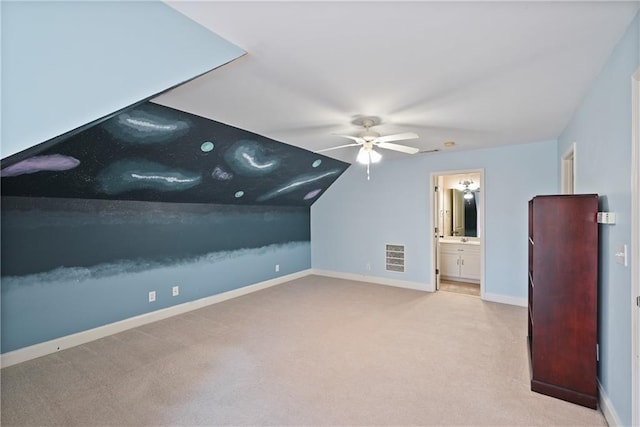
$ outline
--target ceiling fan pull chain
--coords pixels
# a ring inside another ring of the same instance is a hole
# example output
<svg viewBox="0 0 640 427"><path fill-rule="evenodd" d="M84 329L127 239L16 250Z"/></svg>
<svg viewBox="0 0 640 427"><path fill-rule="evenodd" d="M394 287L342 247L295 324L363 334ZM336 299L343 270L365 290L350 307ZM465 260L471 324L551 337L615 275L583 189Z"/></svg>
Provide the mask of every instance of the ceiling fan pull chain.
<svg viewBox="0 0 640 427"><path fill-rule="evenodd" d="M370 180L370 162L368 162L367 165L367 180Z"/></svg>

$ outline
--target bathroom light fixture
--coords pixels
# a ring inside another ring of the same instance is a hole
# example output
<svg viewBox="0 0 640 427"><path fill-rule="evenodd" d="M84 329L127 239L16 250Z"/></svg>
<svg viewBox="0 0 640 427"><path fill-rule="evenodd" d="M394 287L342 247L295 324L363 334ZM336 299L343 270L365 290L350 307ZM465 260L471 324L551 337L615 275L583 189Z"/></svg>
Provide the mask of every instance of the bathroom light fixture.
<svg viewBox="0 0 640 427"><path fill-rule="evenodd" d="M472 180L474 179L466 179L464 180L460 180L458 184L456 186L457 189L461 191L465 191L467 190L474 191L479 189L479 185Z"/></svg>

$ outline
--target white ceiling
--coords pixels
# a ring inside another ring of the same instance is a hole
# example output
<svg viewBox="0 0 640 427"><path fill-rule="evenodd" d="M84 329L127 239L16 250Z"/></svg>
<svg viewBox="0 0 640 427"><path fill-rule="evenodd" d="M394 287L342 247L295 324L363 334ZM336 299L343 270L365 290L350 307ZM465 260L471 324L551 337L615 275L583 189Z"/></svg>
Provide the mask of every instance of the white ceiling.
<svg viewBox="0 0 640 427"><path fill-rule="evenodd" d="M425 150L442 148L443 141L455 140L454 151L541 141L558 137L638 10L640 2L346 2L205 2L178 1L167 4L248 52L246 56L153 100L158 103L203 116L313 151L350 142L333 133L357 134L360 129L350 122L360 115L378 115L383 121L375 130L384 135L403 132L416 132L421 138L401 143ZM352 163L357 152L354 147L323 153ZM407 155L383 150L385 158Z"/></svg>

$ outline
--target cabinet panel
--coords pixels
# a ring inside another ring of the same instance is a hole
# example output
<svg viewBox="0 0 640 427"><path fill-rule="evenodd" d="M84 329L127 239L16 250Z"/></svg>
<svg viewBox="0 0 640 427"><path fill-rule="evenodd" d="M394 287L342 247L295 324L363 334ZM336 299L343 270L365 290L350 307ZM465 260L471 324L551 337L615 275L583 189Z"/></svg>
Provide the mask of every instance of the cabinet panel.
<svg viewBox="0 0 640 427"><path fill-rule="evenodd" d="M441 252L440 267L440 271L442 276L455 277L459 277L459 255L456 253Z"/></svg>
<svg viewBox="0 0 640 427"><path fill-rule="evenodd" d="M461 257L460 273L460 277L467 279L480 280L480 253L465 253Z"/></svg>

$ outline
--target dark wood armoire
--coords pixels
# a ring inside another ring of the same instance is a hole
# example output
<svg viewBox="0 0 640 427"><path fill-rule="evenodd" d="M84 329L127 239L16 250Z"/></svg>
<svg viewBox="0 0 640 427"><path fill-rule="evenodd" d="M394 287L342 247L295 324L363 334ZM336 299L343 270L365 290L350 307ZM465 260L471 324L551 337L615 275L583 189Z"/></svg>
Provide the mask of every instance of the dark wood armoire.
<svg viewBox="0 0 640 427"><path fill-rule="evenodd" d="M582 195L568 195L536 196L529 202L528 331L531 368L531 390L595 409L598 401L597 368L598 225L597 220L598 196L594 194Z"/></svg>

